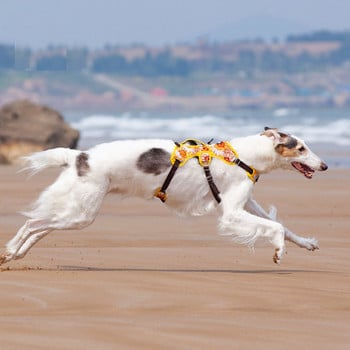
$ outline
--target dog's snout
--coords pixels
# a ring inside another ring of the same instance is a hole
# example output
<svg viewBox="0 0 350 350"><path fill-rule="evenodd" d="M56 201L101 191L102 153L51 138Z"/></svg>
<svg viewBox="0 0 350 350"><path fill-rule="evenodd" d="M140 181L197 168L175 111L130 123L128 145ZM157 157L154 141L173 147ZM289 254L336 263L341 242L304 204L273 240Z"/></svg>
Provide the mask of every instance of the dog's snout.
<svg viewBox="0 0 350 350"><path fill-rule="evenodd" d="M328 169L328 165L326 163L322 162L320 168L321 171L324 171Z"/></svg>

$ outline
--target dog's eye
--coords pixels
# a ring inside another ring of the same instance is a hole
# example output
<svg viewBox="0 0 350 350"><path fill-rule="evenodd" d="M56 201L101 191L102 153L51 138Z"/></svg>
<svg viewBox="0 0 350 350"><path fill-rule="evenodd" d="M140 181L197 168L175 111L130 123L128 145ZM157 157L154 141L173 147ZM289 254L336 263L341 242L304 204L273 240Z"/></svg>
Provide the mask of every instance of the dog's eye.
<svg viewBox="0 0 350 350"><path fill-rule="evenodd" d="M302 153L303 152L306 150L304 146L302 146L298 148L298 151Z"/></svg>

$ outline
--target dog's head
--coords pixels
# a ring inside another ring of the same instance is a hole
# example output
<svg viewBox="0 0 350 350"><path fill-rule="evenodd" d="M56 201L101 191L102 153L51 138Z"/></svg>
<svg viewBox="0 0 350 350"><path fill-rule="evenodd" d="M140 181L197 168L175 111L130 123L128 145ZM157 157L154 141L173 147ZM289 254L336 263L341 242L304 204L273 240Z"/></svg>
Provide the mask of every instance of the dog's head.
<svg viewBox="0 0 350 350"><path fill-rule="evenodd" d="M278 156L279 165L283 168L295 169L302 173L306 178L311 179L315 171L325 171L328 167L317 155L313 153L303 140L291 135L280 132L278 129L266 127L262 134L272 140L276 152Z"/></svg>

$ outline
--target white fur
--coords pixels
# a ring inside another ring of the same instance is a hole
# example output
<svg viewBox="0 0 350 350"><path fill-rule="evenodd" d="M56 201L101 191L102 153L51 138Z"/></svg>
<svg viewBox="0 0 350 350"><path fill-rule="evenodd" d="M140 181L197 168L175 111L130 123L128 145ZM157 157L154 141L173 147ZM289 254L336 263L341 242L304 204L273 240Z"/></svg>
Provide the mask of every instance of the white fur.
<svg viewBox="0 0 350 350"><path fill-rule="evenodd" d="M62 167L62 171L56 181L43 191L29 212L24 213L29 218L12 239L7 243L5 252L0 258L0 264L15 259L23 258L30 248L52 230L67 229L80 229L92 223L97 215L106 194L111 192L125 196L134 196L151 199L156 189L161 186L169 172L169 168L157 175L145 172L136 165L140 155L152 148L159 148L171 153L174 147L173 140L130 140L100 144L85 152L89 156L87 161L89 168L84 175L78 177L76 161L80 151L63 148L58 148L36 153L26 158L29 164L28 169L35 173L49 167ZM177 171L167 191L168 198L165 204L179 214L188 215L203 215L213 210L217 211L219 218L219 227L222 234L229 235L236 241L252 247L258 238L264 238L271 242L275 249L274 260L278 264L285 250L285 238L309 250L317 249L318 245L316 239L299 237L276 221L276 210L272 209L268 215L252 197L253 183L242 168L235 165L230 166L217 159L213 159L210 167L213 178L220 191L222 202L218 204L211 193L203 171L196 159L192 159ZM293 169L290 162L299 161L315 170L324 170L328 167L308 148L302 140L298 139L298 147L303 146L305 150L291 157L282 156L275 148L284 142L279 133L274 129L268 132L243 138L234 139L230 141L238 153L240 159L252 166L262 175L276 168Z"/></svg>

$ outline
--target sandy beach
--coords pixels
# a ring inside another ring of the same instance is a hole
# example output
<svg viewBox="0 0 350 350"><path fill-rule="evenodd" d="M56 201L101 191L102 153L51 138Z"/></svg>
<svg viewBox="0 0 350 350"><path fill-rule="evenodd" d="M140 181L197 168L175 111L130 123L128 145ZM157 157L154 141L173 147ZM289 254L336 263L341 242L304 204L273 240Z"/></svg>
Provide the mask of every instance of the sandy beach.
<svg viewBox="0 0 350 350"><path fill-rule="evenodd" d="M319 240L320 250L312 253L287 243L288 253L279 266L272 262L273 248L268 245L258 246L254 253L217 234L215 215L187 220L176 217L158 200L146 201L131 199L120 201L112 195L108 196L96 221L83 231L55 231L38 243L23 260L15 261L3 266L0 273L0 348L4 350L28 349L150 349L241 349L350 349L350 259L349 216L350 170L332 169L324 173L317 173L311 181L295 172L277 172L262 177L255 187L255 197L266 209L271 203L277 206L280 219L294 232L307 236L314 236ZM0 166L0 250L24 222L24 217L19 214L58 173L51 170L28 179L25 174L17 174L17 166Z"/></svg>

